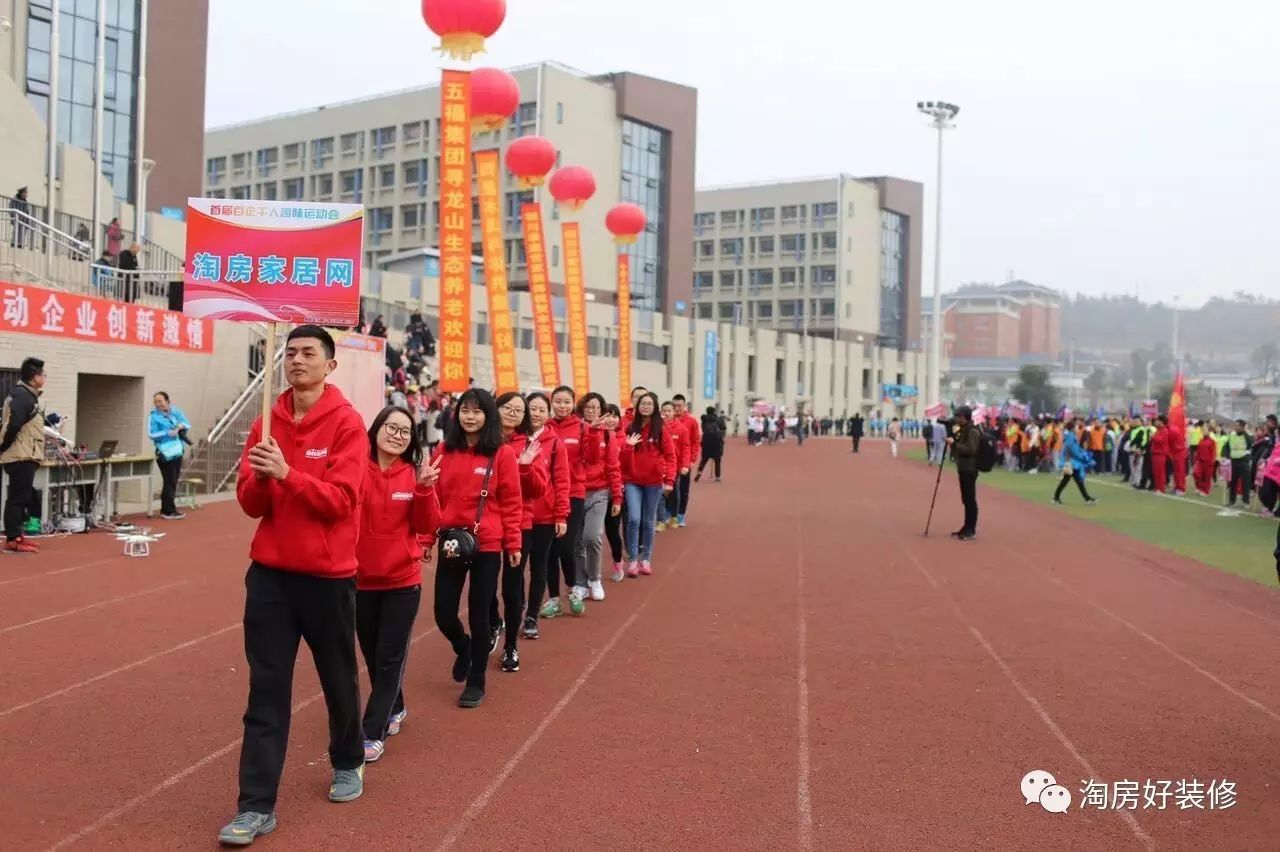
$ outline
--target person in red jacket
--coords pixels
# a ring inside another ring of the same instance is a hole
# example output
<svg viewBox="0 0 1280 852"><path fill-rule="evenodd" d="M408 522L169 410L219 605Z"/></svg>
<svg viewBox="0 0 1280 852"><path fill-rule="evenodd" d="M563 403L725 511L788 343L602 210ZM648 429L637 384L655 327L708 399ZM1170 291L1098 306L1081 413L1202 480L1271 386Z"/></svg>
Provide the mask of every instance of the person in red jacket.
<svg viewBox="0 0 1280 852"><path fill-rule="evenodd" d="M505 634L504 650L501 660L501 671L509 673L519 672L520 662L517 640L525 611L524 570L533 547L534 506L542 497L548 485L548 468L537 463L543 445L530 439L532 429L526 401L518 392L506 392L496 399L504 439L518 457L522 503L522 559L518 565L507 564L503 567L501 586L505 617L499 614L497 595L493 598L490 614L490 654L495 649L500 638Z"/></svg>
<svg viewBox="0 0 1280 852"><path fill-rule="evenodd" d="M436 487L441 506L440 531L427 544L440 543L435 579L434 613L437 626L457 654L452 671L454 681L466 685L457 702L461 708L477 708L485 696L487 659L490 653L490 607L496 591L504 552L509 565L521 564L523 509L517 458L503 438L499 415L491 393L472 387L459 396L440 450L439 480ZM457 615L464 583L468 580L469 636ZM466 534L475 540L474 552L469 554L460 542Z"/></svg>
<svg viewBox="0 0 1280 852"><path fill-rule="evenodd" d="M531 427L530 442L540 444L538 463L545 468L548 485L542 497L533 504L532 552L527 556L529 564L529 587L528 602L522 633L525 639L535 640L540 637L538 621L550 573L559 571L558 566L551 563L555 540L566 535L571 507L570 500L571 480L568 454L551 423L551 400L544 394L536 391L526 397ZM550 617L561 614L559 598L554 596L548 602L554 610Z"/></svg>
<svg viewBox="0 0 1280 852"><path fill-rule="evenodd" d="M676 454L669 430L664 428L656 395L647 392L636 404L636 417L628 427L620 454L627 506L626 539L632 560L626 572L629 577L652 574L651 560L656 516L662 495L671 492L677 468Z"/></svg>
<svg viewBox="0 0 1280 852"><path fill-rule="evenodd" d="M553 548L552 565L548 572L549 599L541 612L542 617L549 618L559 615L560 575L569 589L569 611L576 616L584 614L586 596L576 583L576 554L582 538L586 490L585 470L587 465L595 462L600 446L586 440L588 427L575 412L576 396L574 390L566 386L560 386L553 391L551 400L553 418L551 425L568 453L570 478L570 511L566 533L558 538Z"/></svg>
<svg viewBox="0 0 1280 852"><path fill-rule="evenodd" d="M383 755L387 737L398 733L407 714L402 694L402 680L412 629L420 604L422 548L418 537L431 534L438 527L440 511L433 485L438 477L439 459L424 465L413 419L408 409L390 406L378 414L368 430L369 460L360 508L360 534L357 545L356 633L366 664L371 688L363 720L365 762L375 762Z"/></svg>
<svg viewBox="0 0 1280 852"><path fill-rule="evenodd" d="M1200 442L1196 449L1196 456L1194 472L1194 479L1197 491L1204 496L1209 497L1215 480L1214 476L1217 463L1217 443L1211 433L1206 429Z"/></svg>
<svg viewBox="0 0 1280 852"><path fill-rule="evenodd" d="M235 496L246 515L259 521L250 546L251 563L245 579L244 641L249 673L249 689L240 757L237 817L219 832L220 842L245 846L276 828L275 803L288 745L294 665L301 639L311 650L329 714L329 758L334 771L328 798L339 803L356 799L363 793L364 758L355 646L356 577L360 495L367 469L368 445L363 421L339 390L324 381L336 368L334 339L321 327L305 324L288 333L283 368L290 387L279 396L270 410L270 436L264 440L261 416L252 425L239 465Z"/></svg>
<svg viewBox="0 0 1280 852"><path fill-rule="evenodd" d="M585 496L582 534L575 555L575 584L580 597L588 595L595 601L603 601L605 597L601 576L601 562L605 521L607 515L616 516L621 513L622 485L619 458L619 442L602 417L607 402L599 393L587 393L578 404L577 413L588 426L585 442L593 445L589 453L584 451L584 456L593 459L584 463Z"/></svg>
<svg viewBox="0 0 1280 852"><path fill-rule="evenodd" d="M1156 493L1162 494L1166 493L1167 479L1168 472L1167 468L1170 457L1170 431L1168 427L1168 418L1164 415L1158 417L1156 431L1151 439L1149 450L1151 456L1152 472L1152 479Z"/></svg>
<svg viewBox="0 0 1280 852"><path fill-rule="evenodd" d="M675 416L675 406L673 402L664 402L660 409L664 432L670 435L676 460L676 468L672 489L667 492L659 505L655 532L660 532L667 528L675 528L677 524L680 471L689 469L689 437L682 424Z"/></svg>
<svg viewBox="0 0 1280 852"><path fill-rule="evenodd" d="M635 414L635 408L639 399L649 392L644 386L637 386L630 392L630 405L621 415L620 431L625 432L634 418Z"/></svg>
<svg viewBox="0 0 1280 852"><path fill-rule="evenodd" d="M1175 496L1184 496L1186 489L1186 481L1188 469L1188 459L1189 449L1187 441L1185 420L1180 430L1169 429L1169 457L1172 464L1172 472Z"/></svg>
<svg viewBox="0 0 1280 852"><path fill-rule="evenodd" d="M608 541L614 568L611 579L615 582L620 582L625 578L624 554L622 534L624 520L622 511L610 512L605 519L605 536ZM621 481L620 452L625 438L624 430L621 424L622 413L617 405L607 404L602 419L602 425L612 433L611 446L618 455L619 469L619 481Z"/></svg>
<svg viewBox="0 0 1280 852"><path fill-rule="evenodd" d="M681 393L673 396L674 418L684 434L687 447L687 464L681 467L675 489L677 493L676 522L678 527L685 527L692 481L690 472L698 465L702 451L702 438L700 421L689 412L686 398Z"/></svg>

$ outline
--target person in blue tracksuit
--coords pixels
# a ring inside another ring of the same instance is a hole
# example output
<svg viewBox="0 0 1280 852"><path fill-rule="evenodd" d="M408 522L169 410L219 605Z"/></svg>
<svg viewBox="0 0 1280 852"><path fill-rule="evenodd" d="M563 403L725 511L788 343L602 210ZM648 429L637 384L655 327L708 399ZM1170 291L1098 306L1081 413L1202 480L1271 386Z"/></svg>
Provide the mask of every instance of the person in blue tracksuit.
<svg viewBox="0 0 1280 852"><path fill-rule="evenodd" d="M168 394L160 390L153 398L154 407L149 418L149 435L155 446L156 460L161 472L163 484L161 494L161 515L168 520L178 520L185 516L178 511L176 504L176 490L180 475L190 423L181 411L172 405Z"/></svg>
<svg viewBox="0 0 1280 852"><path fill-rule="evenodd" d="M1078 437L1082 424L1077 420L1064 428L1062 451L1064 463L1062 469L1063 475L1054 494L1054 503L1061 505L1061 496L1068 483L1074 479L1082 496L1088 505L1098 502L1087 492L1085 481L1087 473L1095 467L1096 461L1092 453L1084 449Z"/></svg>

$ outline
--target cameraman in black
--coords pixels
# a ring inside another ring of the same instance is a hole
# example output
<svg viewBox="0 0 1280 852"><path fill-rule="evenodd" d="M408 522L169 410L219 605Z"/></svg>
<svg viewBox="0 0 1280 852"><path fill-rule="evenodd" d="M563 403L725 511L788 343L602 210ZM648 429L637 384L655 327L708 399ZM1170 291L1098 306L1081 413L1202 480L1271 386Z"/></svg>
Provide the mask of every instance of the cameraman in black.
<svg viewBox="0 0 1280 852"><path fill-rule="evenodd" d="M185 516L178 511L176 504L176 492L186 445L193 445L189 437L190 423L182 412L172 405L168 394L161 390L153 396L153 409L149 418L149 435L155 446L156 460L162 474L161 513L166 520L180 520Z"/></svg>
<svg viewBox="0 0 1280 852"><path fill-rule="evenodd" d="M976 496L976 484L979 472L978 458L982 432L973 423L971 409L965 405L955 410L953 422L941 421L949 433L946 441L957 467L961 496L964 508L964 525L951 536L962 541L975 539L978 517L978 506Z"/></svg>

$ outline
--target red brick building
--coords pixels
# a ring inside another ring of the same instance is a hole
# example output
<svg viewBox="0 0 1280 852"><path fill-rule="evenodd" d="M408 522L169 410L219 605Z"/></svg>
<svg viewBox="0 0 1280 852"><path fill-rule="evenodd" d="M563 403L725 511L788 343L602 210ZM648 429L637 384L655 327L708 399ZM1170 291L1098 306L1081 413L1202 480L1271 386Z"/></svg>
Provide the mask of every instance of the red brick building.
<svg viewBox="0 0 1280 852"><path fill-rule="evenodd" d="M948 358L1012 359L1038 356L1055 362L1060 356L1061 296L1055 291L1025 281L1017 280L998 286L979 285L966 287L955 293L944 295L944 338Z"/></svg>

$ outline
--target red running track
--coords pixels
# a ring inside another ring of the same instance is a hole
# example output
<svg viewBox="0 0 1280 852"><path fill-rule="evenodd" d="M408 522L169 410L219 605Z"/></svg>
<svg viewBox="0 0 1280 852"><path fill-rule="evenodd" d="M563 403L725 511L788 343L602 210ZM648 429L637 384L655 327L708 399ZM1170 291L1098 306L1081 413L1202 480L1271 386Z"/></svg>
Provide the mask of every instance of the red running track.
<svg viewBox="0 0 1280 852"><path fill-rule="evenodd" d="M857 457L835 440L755 449L731 442L724 484L695 485L689 529L660 534L653 577L608 586L608 601L589 605L586 617L545 623L543 640L523 644L520 674L491 673L487 702L477 712L456 709L449 650L427 619L419 620L405 688L411 716L381 762L368 769L365 797L348 805L329 804L324 706L306 653L298 669L291 750L279 803L280 827L259 848L511 849L920 849L925 848L1276 849L1280 823L1274 792L1280 748L1280 598L1275 592L985 488L979 541L963 545L944 537L959 521L954 474L945 476L932 538L920 536L934 476L871 441ZM143 561L123 558L114 539L93 535L50 542L41 557L0 557L0 776L5 778L2 845L18 849L207 849L234 807L236 758L246 684L239 625L249 523L227 503L193 513ZM1080 810L1080 787L1087 780L1230 779L1238 802L1228 810ZM1073 792L1071 811L1053 815L1019 796L1021 776L1046 769Z"/></svg>

